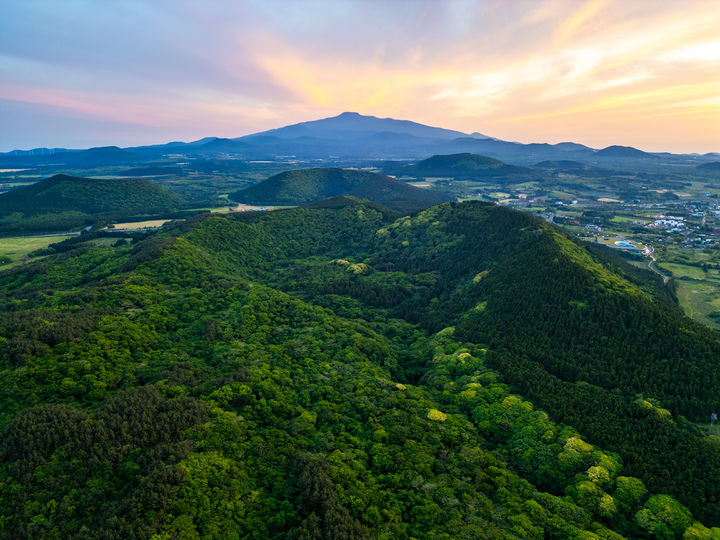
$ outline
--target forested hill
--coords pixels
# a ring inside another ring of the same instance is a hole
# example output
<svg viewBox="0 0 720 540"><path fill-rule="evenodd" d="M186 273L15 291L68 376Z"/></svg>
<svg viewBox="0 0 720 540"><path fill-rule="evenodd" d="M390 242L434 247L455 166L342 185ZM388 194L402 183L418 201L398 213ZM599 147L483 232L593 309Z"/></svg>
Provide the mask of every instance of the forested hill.
<svg viewBox="0 0 720 540"><path fill-rule="evenodd" d="M314 207L228 216L200 216L133 244L75 250L0 274L0 537L159 538L212 537L303 538L718 538L720 530L703 527L720 523L719 446L685 419L704 420L717 388L718 336L684 317L670 302L655 300L661 281L603 261L543 222L503 207L478 203L448 203L406 217L347 197Z"/></svg>
<svg viewBox="0 0 720 540"><path fill-rule="evenodd" d="M432 190L416 188L387 176L375 173L348 169L328 168L317 168L283 172L255 185L231 195L232 200L250 204L289 205L302 205L341 195L352 195L371 200L397 210L410 211L422 209L452 199L448 194Z"/></svg>
<svg viewBox="0 0 720 540"><path fill-rule="evenodd" d="M435 155L414 165L404 167L400 172L411 176L468 177L472 178L532 174L533 170L528 168L509 165L499 160L472 153L460 153L445 155Z"/></svg>
<svg viewBox="0 0 720 540"><path fill-rule="evenodd" d="M53 229L74 227L92 221L92 216L106 216L125 217L156 214L176 210L184 204L182 198L162 187L143 179L102 179L84 178L65 175L56 175L36 183L0 194L0 230L12 230L14 226L26 229Z"/></svg>

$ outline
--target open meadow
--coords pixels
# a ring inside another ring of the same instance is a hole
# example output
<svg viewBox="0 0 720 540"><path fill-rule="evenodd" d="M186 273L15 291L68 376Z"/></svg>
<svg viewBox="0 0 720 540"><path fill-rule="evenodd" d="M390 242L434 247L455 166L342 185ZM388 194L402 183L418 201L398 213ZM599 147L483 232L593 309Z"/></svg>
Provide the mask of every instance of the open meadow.
<svg viewBox="0 0 720 540"><path fill-rule="evenodd" d="M70 235L55 235L53 236L23 237L0 238L0 268L6 269L11 265L19 263L25 257L30 253L36 250L44 248L53 243L60 242L70 237Z"/></svg>

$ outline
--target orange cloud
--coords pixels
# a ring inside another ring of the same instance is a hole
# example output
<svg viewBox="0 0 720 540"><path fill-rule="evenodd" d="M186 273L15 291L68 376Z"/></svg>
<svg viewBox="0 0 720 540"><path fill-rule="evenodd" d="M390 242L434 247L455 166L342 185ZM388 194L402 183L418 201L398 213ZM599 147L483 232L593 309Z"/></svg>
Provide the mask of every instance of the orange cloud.
<svg viewBox="0 0 720 540"><path fill-rule="evenodd" d="M398 117L469 132L476 131L508 139L531 141L575 140L596 145L612 144L630 133L633 139L622 142L650 150L720 151L718 128L720 124L720 11L708 1L663 2L616 0L545 0L528 4L500 0L466 4L447 2L373 4L372 11L363 3L350 2L317 16L293 6L279 19L243 10L249 22L223 15L214 18L212 8L197 9L188 23L188 42L206 25L213 29L207 39L176 45L185 58L195 58L203 76L189 75L186 82L165 81L150 68L132 80L118 75L118 87L105 83L103 91L89 89L95 73L83 72L83 61L54 68L51 62L32 62L19 56L0 64L0 97L31 103L49 104L79 115L156 126L206 126L232 136L352 110L367 114ZM161 70L175 58L173 47L156 67ZM223 82L205 84L205 74ZM179 78L184 64L171 73ZM115 74L108 70L101 75L109 79Z"/></svg>

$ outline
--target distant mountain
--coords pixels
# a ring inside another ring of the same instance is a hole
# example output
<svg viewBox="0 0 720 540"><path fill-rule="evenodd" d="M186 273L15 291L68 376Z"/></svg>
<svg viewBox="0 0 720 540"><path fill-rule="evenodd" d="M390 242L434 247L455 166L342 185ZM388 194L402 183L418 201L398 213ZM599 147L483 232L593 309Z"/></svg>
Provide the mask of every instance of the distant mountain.
<svg viewBox="0 0 720 540"><path fill-rule="evenodd" d="M613 146L597 151L584 145L571 142L526 144L501 140L476 132L469 134L410 121L364 115L354 112L345 112L337 116L299 123L231 139L208 137L187 143L177 141L162 145L138 146L122 150L116 147L106 147L87 150L38 149L0 154L0 168L19 168L50 165L82 168L145 162L170 156L199 157L206 159L225 159L229 156L252 160L305 159L356 160L360 159L405 160L423 159L433 155L463 153L479 154L517 165L529 165L546 160L571 160L590 163L598 159L684 159L683 156L651 154L629 147Z"/></svg>
<svg viewBox="0 0 720 540"><path fill-rule="evenodd" d="M14 150L6 153L5 155L10 156L43 156L56 154L58 153L69 152L74 151L64 148L46 148L37 148L29 150Z"/></svg>
<svg viewBox="0 0 720 540"><path fill-rule="evenodd" d="M131 151L114 146L106 146L104 147L96 147L84 150L71 150L55 149L44 151L48 149L37 149L30 151L14 151L0 156L0 167L14 167L41 166L45 165L75 167L80 168L135 164L145 160L148 152L140 147ZM163 145L164 149L169 145Z"/></svg>
<svg viewBox="0 0 720 540"><path fill-rule="evenodd" d="M283 172L253 186L229 195L232 200L249 204L272 205L302 205L341 195L350 195L370 200L395 210L410 211L428 207L452 199L449 195L441 192L417 188L381 174L355 170L332 168L317 168Z"/></svg>
<svg viewBox="0 0 720 540"><path fill-rule="evenodd" d="M576 161L570 160L547 160L536 164L534 166L539 168L558 169L581 169L587 167L584 163Z"/></svg>
<svg viewBox="0 0 720 540"><path fill-rule="evenodd" d="M597 151L595 154L596 157L611 158L635 159L656 158L655 156L632 147L613 145Z"/></svg>
<svg viewBox="0 0 720 540"><path fill-rule="evenodd" d="M56 175L33 184L0 194L0 230L30 229L35 230L50 230L65 229L95 222L98 217L105 219L157 214L175 211L183 205L183 198L149 181L140 179L118 179L112 180L84 178L65 175Z"/></svg>
<svg viewBox="0 0 720 540"><path fill-rule="evenodd" d="M528 174L533 173L531 169L509 165L499 160L484 156L470 153L461 153L446 155L435 155L416 164L403 168L402 173L414 176L444 176L456 178L463 177L492 177L509 175Z"/></svg>
<svg viewBox="0 0 720 540"><path fill-rule="evenodd" d="M717 162L710 162L702 164L697 166L697 170L698 169L706 171L720 171L720 161L715 161Z"/></svg>
<svg viewBox="0 0 720 540"><path fill-rule="evenodd" d="M283 139L292 139L300 137L312 137L322 139L354 139L372 137L378 134L387 133L399 134L421 138L446 140L466 135L464 133L425 125L410 121L361 115L355 112L345 112L337 116L314 121L304 122L235 139L243 141L252 141L257 138L271 136Z"/></svg>
<svg viewBox="0 0 720 540"><path fill-rule="evenodd" d="M581 144L570 142L563 142L552 145L556 149L567 151L578 151L583 152L588 151L592 151L591 148Z"/></svg>
<svg viewBox="0 0 720 540"><path fill-rule="evenodd" d="M54 163L60 163L72 166L99 166L135 163L142 159L138 154L121 149L116 146L107 146L105 147L96 147L80 151L57 153L51 155L51 161Z"/></svg>
<svg viewBox="0 0 720 540"><path fill-rule="evenodd" d="M246 154L248 153L249 145L239 141L225 138L214 138L214 139L200 145L195 146L192 150L192 154L207 155L211 155L224 154L229 155Z"/></svg>
<svg viewBox="0 0 720 540"><path fill-rule="evenodd" d="M464 136L437 146L434 153L445 153L449 154L461 152L479 154L504 161L510 161L516 164L528 165L545 160L570 159L591 161L594 151L590 148L572 143L560 143L556 145L541 143L524 144L515 142L510 142L492 138L482 139Z"/></svg>

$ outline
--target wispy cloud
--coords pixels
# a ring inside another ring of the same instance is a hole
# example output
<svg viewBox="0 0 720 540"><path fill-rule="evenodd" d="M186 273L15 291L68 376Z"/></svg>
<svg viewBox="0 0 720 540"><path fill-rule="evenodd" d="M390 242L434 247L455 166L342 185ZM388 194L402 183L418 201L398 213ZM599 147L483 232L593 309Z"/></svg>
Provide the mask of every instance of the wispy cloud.
<svg viewBox="0 0 720 540"><path fill-rule="evenodd" d="M178 140L211 135L233 136L353 109L366 114L400 117L466 131L478 131L513 140L575 140L600 147L620 141L653 150L720 150L720 34L720 13L714 0L661 1L639 0L454 1L404 0L388 3L372 1L248 1L243 3L133 0L99 5L89 0L66 2L38 0L6 4L0 27L0 98L17 110L0 124L0 145L8 149L32 140L40 144L62 144L68 129L81 130L82 121L95 122L94 138L102 125L136 126L136 142L145 142L166 127ZM36 139L20 119L34 108L36 121L44 110L53 110L54 119ZM56 112L74 120L64 127ZM132 139L131 128L122 132Z"/></svg>

